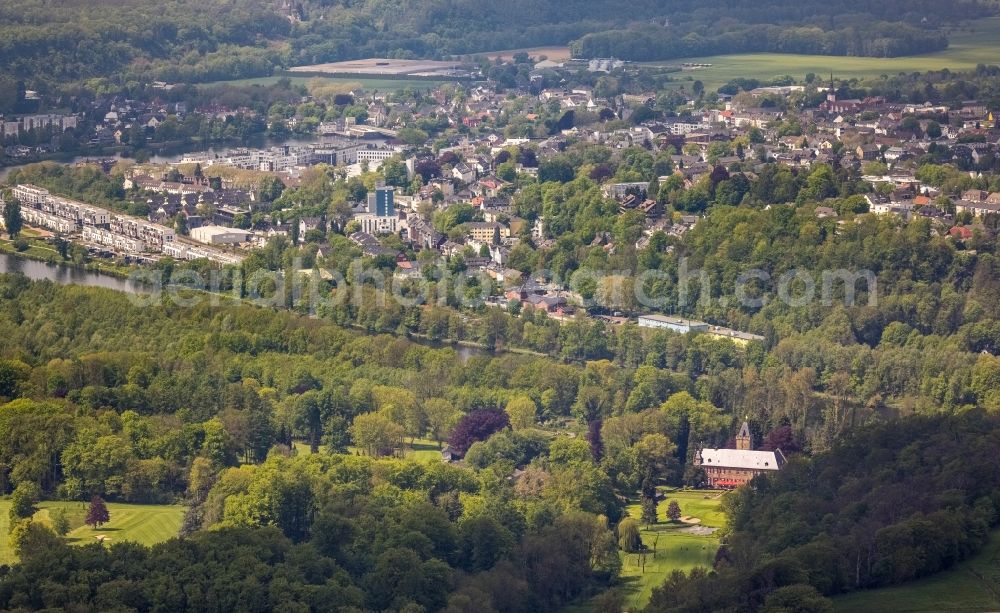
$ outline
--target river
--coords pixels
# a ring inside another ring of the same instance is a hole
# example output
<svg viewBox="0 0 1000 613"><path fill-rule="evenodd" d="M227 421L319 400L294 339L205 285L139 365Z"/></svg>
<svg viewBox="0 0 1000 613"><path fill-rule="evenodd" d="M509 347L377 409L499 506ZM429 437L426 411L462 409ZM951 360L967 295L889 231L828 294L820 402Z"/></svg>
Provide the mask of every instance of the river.
<svg viewBox="0 0 1000 613"><path fill-rule="evenodd" d="M47 280L61 284L73 284L85 286L98 287L134 294L144 292L144 286L138 282L101 273L63 265L54 264L28 259L5 253L0 253L0 273L20 273L32 280Z"/></svg>
<svg viewBox="0 0 1000 613"><path fill-rule="evenodd" d="M48 263L29 259L10 254L0 253L0 273L20 273L32 280L47 280L64 285L74 284L83 286L98 287L132 294L149 293L149 288L141 283L98 272L62 265ZM479 347L456 344L452 345L419 337L409 337L411 342L434 348L450 347L455 350L462 362L467 362L472 356L483 355L491 356L495 353Z"/></svg>

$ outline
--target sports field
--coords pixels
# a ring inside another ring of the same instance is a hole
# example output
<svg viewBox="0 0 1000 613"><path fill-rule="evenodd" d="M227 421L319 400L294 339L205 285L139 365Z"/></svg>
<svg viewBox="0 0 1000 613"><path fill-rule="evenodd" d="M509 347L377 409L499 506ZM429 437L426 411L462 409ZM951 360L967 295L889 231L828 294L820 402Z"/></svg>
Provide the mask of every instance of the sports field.
<svg viewBox="0 0 1000 613"><path fill-rule="evenodd" d="M342 86L346 90L359 89L385 91L396 91L405 89L418 90L433 90L445 82L427 79L382 79L339 77L297 76L272 76L266 77L213 82L204 84L205 86L218 85L244 86L249 85L272 85L282 78L287 78L295 85L301 85L308 86L316 83Z"/></svg>
<svg viewBox="0 0 1000 613"><path fill-rule="evenodd" d="M96 530L82 523L89 503L74 501L49 501L39 503L33 519L51 525L53 514L60 509L65 509L72 528L66 537L70 543L81 544L96 542L99 537L109 543L127 541L150 545L165 541L178 535L185 507L180 505L140 505L108 502L110 521ZM10 500L0 500L0 564L8 564L17 560L8 543Z"/></svg>
<svg viewBox="0 0 1000 613"><path fill-rule="evenodd" d="M565 46L549 46L545 47L533 47L498 51L482 52L473 55L484 56L491 59L495 59L499 58L503 61L511 61L516 53L526 53L532 58L539 60L543 55L547 59L556 62L562 62L571 59L571 54L569 48Z"/></svg>
<svg viewBox="0 0 1000 613"><path fill-rule="evenodd" d="M290 67L288 71L293 73L316 74L335 76L370 75L388 76L393 78L413 75L423 77L436 76L448 76L461 65L457 62L451 62L428 60L415 60L380 58L368 58L364 59Z"/></svg>

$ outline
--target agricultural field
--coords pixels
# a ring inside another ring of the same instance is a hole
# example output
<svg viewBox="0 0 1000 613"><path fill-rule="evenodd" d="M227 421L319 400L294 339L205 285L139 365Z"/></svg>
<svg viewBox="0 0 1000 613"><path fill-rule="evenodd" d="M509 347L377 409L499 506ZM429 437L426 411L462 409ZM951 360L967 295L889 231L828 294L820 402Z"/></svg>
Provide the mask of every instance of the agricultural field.
<svg viewBox="0 0 1000 613"><path fill-rule="evenodd" d="M69 542L76 544L86 544L94 542L100 537L110 543L125 541L136 542L146 545L151 545L165 541L178 534L186 507L179 505L142 505L107 502L111 521L97 529L83 524L88 503L76 501L46 501L38 504L33 520L51 524L53 514L65 508L72 529L67 535ZM17 560L8 543L10 500L0 500L0 564L8 564Z"/></svg>
<svg viewBox="0 0 1000 613"><path fill-rule="evenodd" d="M870 611L893 611L901 613L969 613L984 611L1000 611L1000 531L994 531L989 542L981 553L950 570L910 583L889 588L857 592L834 599L835 611L839 613L864 613Z"/></svg>
<svg viewBox="0 0 1000 613"><path fill-rule="evenodd" d="M678 74L678 85L683 85L686 80L702 80L707 91L711 91L735 78L755 78L764 80L788 74L800 81L809 72L828 79L831 72L838 78L863 78L892 74L944 69L959 70L975 68L977 64L995 64L1000 62L1000 16L967 24L951 32L949 49L924 55L893 58L852 57L766 53L723 55L646 63L651 66L677 65L681 63L712 64L708 67L695 69Z"/></svg>

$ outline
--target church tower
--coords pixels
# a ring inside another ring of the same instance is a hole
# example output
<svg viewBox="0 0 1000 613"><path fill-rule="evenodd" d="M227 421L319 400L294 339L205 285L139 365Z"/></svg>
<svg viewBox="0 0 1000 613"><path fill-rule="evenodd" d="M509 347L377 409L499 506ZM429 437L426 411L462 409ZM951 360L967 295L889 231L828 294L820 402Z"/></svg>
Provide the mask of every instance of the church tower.
<svg viewBox="0 0 1000 613"><path fill-rule="evenodd" d="M747 421L744 421L736 437L736 446L737 450L752 450L752 442L750 429Z"/></svg>

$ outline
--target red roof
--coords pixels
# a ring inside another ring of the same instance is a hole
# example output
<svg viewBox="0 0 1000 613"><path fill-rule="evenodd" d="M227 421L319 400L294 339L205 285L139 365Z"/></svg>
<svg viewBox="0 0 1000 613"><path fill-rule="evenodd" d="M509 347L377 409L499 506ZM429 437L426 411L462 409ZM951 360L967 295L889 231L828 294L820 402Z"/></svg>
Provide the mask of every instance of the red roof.
<svg viewBox="0 0 1000 613"><path fill-rule="evenodd" d="M962 226L956 226L949 229L949 234L953 237L963 239L967 239L972 237L973 233L969 228Z"/></svg>

